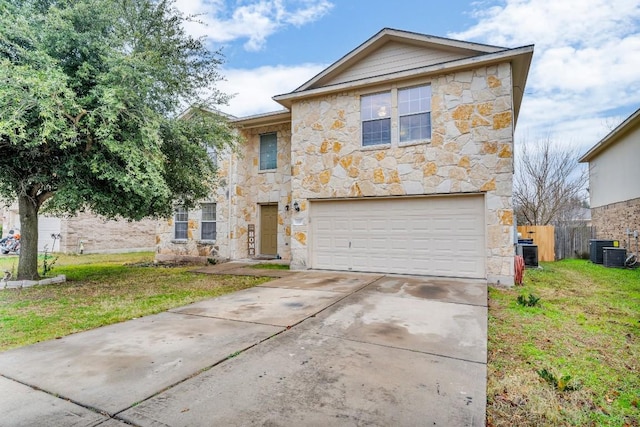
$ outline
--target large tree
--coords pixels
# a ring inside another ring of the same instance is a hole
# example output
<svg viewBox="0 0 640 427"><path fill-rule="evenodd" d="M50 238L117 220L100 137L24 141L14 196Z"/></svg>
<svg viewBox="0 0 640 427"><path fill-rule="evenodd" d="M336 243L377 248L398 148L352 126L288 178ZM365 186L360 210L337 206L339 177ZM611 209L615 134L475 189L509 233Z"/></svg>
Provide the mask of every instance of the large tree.
<svg viewBox="0 0 640 427"><path fill-rule="evenodd" d="M218 51L210 51L204 40L192 38L183 30L187 18L174 8L172 0L0 0L0 196L8 200L18 200L22 236L18 275L22 279L37 279L38 212L46 201L46 209L59 214L73 214L86 209L109 218L137 219L170 215L175 199L189 206L209 194L215 175L215 166L206 153L207 146L223 147L233 143L233 132L222 117L195 110L189 120L180 120L176 113L187 105L209 107L224 101L224 95L214 90L222 57Z"/></svg>
<svg viewBox="0 0 640 427"><path fill-rule="evenodd" d="M579 152L576 148L568 146L561 146L549 139L545 139L532 142L523 142L521 152L515 164L514 191L513 196L518 223L522 225L547 225L570 219L573 213L583 206L584 197L588 176L586 169L580 167L578 162Z"/></svg>

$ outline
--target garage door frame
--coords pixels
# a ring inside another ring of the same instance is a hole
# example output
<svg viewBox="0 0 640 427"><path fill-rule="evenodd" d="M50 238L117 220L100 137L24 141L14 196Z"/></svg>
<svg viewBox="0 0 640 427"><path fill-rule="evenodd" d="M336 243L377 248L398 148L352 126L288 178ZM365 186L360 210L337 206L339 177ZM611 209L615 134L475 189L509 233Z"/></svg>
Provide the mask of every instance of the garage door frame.
<svg viewBox="0 0 640 427"><path fill-rule="evenodd" d="M465 193L467 194L355 198L310 199L310 216L307 257L311 269L320 269L406 274L487 279L487 257L486 244L487 238L486 209L484 193ZM412 222L410 227L399 228L399 223L405 223L424 211L425 222ZM333 203L331 213L318 211L321 205ZM361 221L353 221L352 212L365 215ZM325 229L327 238L323 243L318 240ZM381 229L380 239L359 236L373 236ZM324 248L321 253L317 245L332 249L330 255ZM427 210L424 204L433 202L433 209ZM410 239L412 243L405 247L400 246ZM360 245L353 251L349 249L352 245ZM362 203L356 209L352 203ZM380 216L373 212L386 212ZM409 201L404 206L401 201ZM388 222L388 217L396 220ZM378 269L378 264L386 267ZM356 263L352 257L359 258ZM428 258L430 262L422 264Z"/></svg>

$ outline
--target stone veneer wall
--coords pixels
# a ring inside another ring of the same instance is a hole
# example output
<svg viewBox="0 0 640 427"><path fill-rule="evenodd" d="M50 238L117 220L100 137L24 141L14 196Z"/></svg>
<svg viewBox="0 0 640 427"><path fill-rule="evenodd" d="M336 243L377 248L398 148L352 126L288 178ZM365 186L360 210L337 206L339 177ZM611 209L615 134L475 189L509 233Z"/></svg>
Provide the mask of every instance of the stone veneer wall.
<svg viewBox="0 0 640 427"><path fill-rule="evenodd" d="M296 102L292 108L292 198L300 203L302 211L294 215L296 225L292 225L292 268L308 268L308 205L310 200L326 198L355 198L369 196L395 196L462 193L484 193L486 208L487 275L490 282L513 283L513 221L512 198L513 154L512 86L510 64L497 65L404 83L402 87L430 83L432 90L432 140L400 147L393 136L391 146L381 148L362 147L360 135L360 95L397 88L392 83L362 92L356 90L319 98ZM393 106L392 131L398 127Z"/></svg>
<svg viewBox="0 0 640 427"><path fill-rule="evenodd" d="M611 204L591 209L592 225L595 228L597 239L609 239L618 240L622 242L627 240L627 229L640 231L640 198L636 198L629 200ZM635 251L635 239L631 237L632 242L630 250Z"/></svg>
<svg viewBox="0 0 640 427"><path fill-rule="evenodd" d="M256 232L256 255L259 255L260 241L259 204L278 204L278 253L282 259L289 260L291 256L290 248L291 224L291 213L293 209L285 212L285 206L291 204L291 128L289 123L283 124L243 129L242 134L245 140L240 157L237 161L236 178L232 191L231 204L234 210L231 228L231 238L233 250L233 258L248 258L248 224L254 224ZM260 134L277 133L277 169L270 171L259 171L259 162Z"/></svg>
<svg viewBox="0 0 640 427"><path fill-rule="evenodd" d="M140 221L114 220L106 220L86 212L73 217L63 219L61 223L61 238L59 247L61 252L74 253L79 252L79 242L83 241L84 253L110 253L132 251L154 250L157 221L148 219Z"/></svg>
<svg viewBox="0 0 640 427"><path fill-rule="evenodd" d="M229 195L230 179L234 174L233 170L235 158L229 151L220 154L218 161L218 185L213 196L203 202L216 202L216 242L200 241L200 233L201 209L196 209L188 211L188 240L174 240L174 218L169 218L158 222L155 241L157 254L169 257L217 257L226 259L231 257L229 245Z"/></svg>

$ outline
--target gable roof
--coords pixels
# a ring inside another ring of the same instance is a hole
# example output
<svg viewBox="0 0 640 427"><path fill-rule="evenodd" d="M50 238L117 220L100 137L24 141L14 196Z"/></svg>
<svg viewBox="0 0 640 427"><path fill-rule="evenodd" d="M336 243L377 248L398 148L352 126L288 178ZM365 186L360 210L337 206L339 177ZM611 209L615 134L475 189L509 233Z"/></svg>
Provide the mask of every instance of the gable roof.
<svg viewBox="0 0 640 427"><path fill-rule="evenodd" d="M458 52L466 56L476 56L479 52L484 53L492 53L506 49L505 48L450 39L388 28L384 28L372 37L293 91L293 93L300 92L309 89L319 87L321 84L359 62L389 42L399 42L412 44L424 47L433 48L437 50L445 50Z"/></svg>
<svg viewBox="0 0 640 427"><path fill-rule="evenodd" d="M640 109L638 109L589 150L578 160L582 163L590 161L616 142L630 131L640 124Z"/></svg>
<svg viewBox="0 0 640 427"><path fill-rule="evenodd" d="M302 85L290 93L274 96L274 100L289 109L294 100L317 95L337 92L354 87L372 85L388 80L408 79L414 77L439 74L477 66L490 65L508 61L512 63L513 71L514 120L516 121L533 52L533 45L512 49L483 44L461 41L393 29L385 28ZM416 62L413 67L398 68L389 67L380 74L353 73L347 74L348 70L352 69L390 43L414 46L426 51L447 53Z"/></svg>

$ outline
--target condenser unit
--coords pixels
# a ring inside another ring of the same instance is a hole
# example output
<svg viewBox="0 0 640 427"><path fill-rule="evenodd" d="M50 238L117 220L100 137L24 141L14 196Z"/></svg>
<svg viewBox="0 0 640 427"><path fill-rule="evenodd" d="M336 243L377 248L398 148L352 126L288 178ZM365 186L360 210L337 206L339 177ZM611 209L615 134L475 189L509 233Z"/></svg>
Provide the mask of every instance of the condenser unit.
<svg viewBox="0 0 640 427"><path fill-rule="evenodd" d="M625 248L613 247L603 247L603 265L606 267L616 267L621 268L625 267L627 252Z"/></svg>
<svg viewBox="0 0 640 427"><path fill-rule="evenodd" d="M590 261L597 264L603 264L603 249L606 247L610 247L619 248L619 240L609 240L591 239L589 242L590 257Z"/></svg>
<svg viewBox="0 0 640 427"><path fill-rule="evenodd" d="M538 262L538 246L531 244L523 244L519 243L516 248L517 255L519 255L523 257L526 267L538 267L539 263Z"/></svg>

